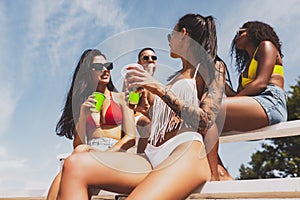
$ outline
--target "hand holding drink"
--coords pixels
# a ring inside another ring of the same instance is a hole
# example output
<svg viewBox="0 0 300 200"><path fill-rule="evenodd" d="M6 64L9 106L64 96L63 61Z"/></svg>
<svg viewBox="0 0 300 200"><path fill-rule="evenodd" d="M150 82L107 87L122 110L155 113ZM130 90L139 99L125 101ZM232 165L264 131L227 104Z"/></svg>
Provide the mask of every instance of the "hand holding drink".
<svg viewBox="0 0 300 200"><path fill-rule="evenodd" d="M91 113L92 111L91 115L96 125L96 127L100 126L100 111L102 107L103 103L105 99L106 98L104 94L97 92L93 92L94 99L96 100L95 105L95 107L94 108L90 108Z"/></svg>
<svg viewBox="0 0 300 200"><path fill-rule="evenodd" d="M141 94L141 90L142 88L138 87L140 88L131 88L129 91L129 96L128 101L130 105L137 105L139 102ZM125 77L126 79L127 75L125 74L127 74L129 70L126 69L130 66L136 66L142 69L144 68L140 65L135 63L134 64L130 64L125 66L124 68L123 66L122 72L121 72L124 78Z"/></svg>
<svg viewBox="0 0 300 200"><path fill-rule="evenodd" d="M128 98L129 104L133 105L137 105L139 102L141 94L141 89L138 88L134 90L129 92L129 100Z"/></svg>
<svg viewBox="0 0 300 200"><path fill-rule="evenodd" d="M101 108L106 97L105 96L103 93L95 92L93 92L94 99L96 100L95 107L96 108L92 108L90 109L91 111L92 112L100 112Z"/></svg>

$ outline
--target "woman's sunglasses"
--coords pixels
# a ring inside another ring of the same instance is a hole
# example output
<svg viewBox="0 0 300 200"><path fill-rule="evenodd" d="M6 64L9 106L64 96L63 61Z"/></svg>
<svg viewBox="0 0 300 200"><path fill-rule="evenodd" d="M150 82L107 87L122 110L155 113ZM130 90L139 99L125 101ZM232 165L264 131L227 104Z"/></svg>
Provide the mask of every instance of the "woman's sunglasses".
<svg viewBox="0 0 300 200"><path fill-rule="evenodd" d="M155 61L157 60L157 56L144 56L142 57L144 61L145 59L147 62L150 58L151 57L152 60Z"/></svg>
<svg viewBox="0 0 300 200"><path fill-rule="evenodd" d="M104 67L108 70L112 70L113 68L113 64L112 62L108 62L103 64L101 63L93 63L90 68L90 69L100 71L102 71Z"/></svg>
<svg viewBox="0 0 300 200"><path fill-rule="evenodd" d="M167 34L168 43L169 41L170 43L172 35L171 34Z"/></svg>
<svg viewBox="0 0 300 200"><path fill-rule="evenodd" d="M246 28L242 28L238 30L236 34L238 36L239 36L248 30Z"/></svg>

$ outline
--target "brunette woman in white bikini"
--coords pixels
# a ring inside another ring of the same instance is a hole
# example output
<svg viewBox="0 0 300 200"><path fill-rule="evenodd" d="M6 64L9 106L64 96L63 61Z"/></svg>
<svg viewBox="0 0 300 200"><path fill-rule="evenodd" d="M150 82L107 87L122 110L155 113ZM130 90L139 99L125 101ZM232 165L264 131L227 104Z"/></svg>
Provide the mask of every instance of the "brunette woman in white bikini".
<svg viewBox="0 0 300 200"><path fill-rule="evenodd" d="M180 19L169 37L171 57L182 59L182 68L177 72L166 86L160 83L144 70L134 66L128 67L129 71L126 83L128 88L135 87L143 87L144 89L139 105L135 109L152 118L152 124L149 142L145 150L146 156L119 152L96 152L74 154L67 158L63 167L61 186L58 199L88 199L87 186L96 185L103 189L119 193L128 194L127 200L134 199L183 199L211 178L210 169L202 139L214 122L219 109L222 98L224 81L224 71L216 55L217 47L215 24L212 16L204 17L198 14L187 14ZM149 107L153 108L150 114Z"/></svg>

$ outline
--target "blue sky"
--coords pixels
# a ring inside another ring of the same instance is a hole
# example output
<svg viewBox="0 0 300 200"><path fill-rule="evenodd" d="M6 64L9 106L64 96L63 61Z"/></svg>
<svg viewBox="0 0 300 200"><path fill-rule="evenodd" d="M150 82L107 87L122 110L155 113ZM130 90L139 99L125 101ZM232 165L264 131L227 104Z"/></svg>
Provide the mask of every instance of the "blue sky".
<svg viewBox="0 0 300 200"><path fill-rule="evenodd" d="M99 48L107 55L108 59L116 63L116 68L112 75L115 82L122 81L118 69L128 62L135 62L137 50L144 46L154 46L157 50L161 71L155 74L158 79L163 81L171 73L167 70L175 70L181 63L168 57L168 47L166 35L182 15L189 13L199 13L203 15L213 15L216 19L218 36L219 54L230 66L229 47L236 30L245 22L251 20L263 21L274 27L282 42L282 47L286 72L285 90L288 91L300 75L300 70L298 63L300 38L297 33L300 27L300 1L246 0L163 0L143 0L75 0L71 1L57 0L32 1L13 0L1 0L0 5L0 69L0 181L0 196L19 195L26 195L33 191L45 191L48 187L58 168L57 154L68 152L72 150L72 141L55 135L55 127L61 111L72 74L81 53L88 48ZM248 142L222 145L220 151L221 156L229 170L234 176L238 176L238 169L241 163L248 163L252 152L260 148L260 142ZM127 37L126 42L118 43L119 36ZM142 37L129 37L138 34Z"/></svg>

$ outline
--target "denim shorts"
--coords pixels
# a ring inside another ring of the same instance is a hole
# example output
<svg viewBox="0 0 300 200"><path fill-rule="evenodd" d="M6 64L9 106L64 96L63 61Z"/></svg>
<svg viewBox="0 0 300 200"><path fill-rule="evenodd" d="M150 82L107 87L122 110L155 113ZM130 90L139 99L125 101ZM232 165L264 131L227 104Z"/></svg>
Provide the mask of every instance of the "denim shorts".
<svg viewBox="0 0 300 200"><path fill-rule="evenodd" d="M104 151L108 149L114 145L118 142L118 140L111 138L102 137L100 138L93 138L90 140L88 142L89 145L98 149L102 151Z"/></svg>
<svg viewBox="0 0 300 200"><path fill-rule="evenodd" d="M259 95L251 97L253 98L257 101L258 101L265 111L268 117L269 121L269 125L272 125L281 122L287 121L287 116L286 97L284 91L279 87L273 84L269 84L265 90L261 93Z"/></svg>

